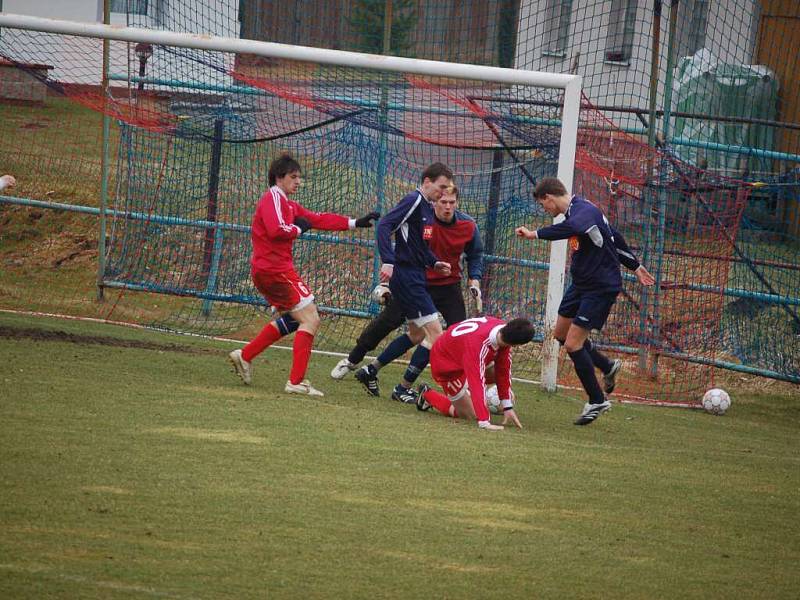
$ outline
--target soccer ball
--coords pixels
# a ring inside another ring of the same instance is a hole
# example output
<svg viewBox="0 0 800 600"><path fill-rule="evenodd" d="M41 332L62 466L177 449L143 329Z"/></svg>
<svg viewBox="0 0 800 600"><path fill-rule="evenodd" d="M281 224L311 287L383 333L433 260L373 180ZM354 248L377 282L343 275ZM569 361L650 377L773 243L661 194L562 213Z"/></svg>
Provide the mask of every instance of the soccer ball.
<svg viewBox="0 0 800 600"><path fill-rule="evenodd" d="M705 411L711 414L720 415L724 414L727 411L731 404L731 399L727 392L718 388L714 388L707 391L702 398L702 405Z"/></svg>
<svg viewBox="0 0 800 600"><path fill-rule="evenodd" d="M502 412L500 400L496 384L486 387L485 399L486 397L487 406L489 410L492 414L501 414Z"/></svg>
<svg viewBox="0 0 800 600"><path fill-rule="evenodd" d="M388 283L380 283L372 290L371 295L372 300L378 304L385 305L391 297L391 292Z"/></svg>

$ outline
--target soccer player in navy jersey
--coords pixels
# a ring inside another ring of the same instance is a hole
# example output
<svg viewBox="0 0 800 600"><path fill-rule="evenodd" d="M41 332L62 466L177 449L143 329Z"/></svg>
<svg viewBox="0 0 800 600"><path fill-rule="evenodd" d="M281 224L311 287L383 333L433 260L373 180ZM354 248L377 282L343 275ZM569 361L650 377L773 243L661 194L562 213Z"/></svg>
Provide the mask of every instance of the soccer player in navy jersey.
<svg viewBox="0 0 800 600"><path fill-rule="evenodd" d="M576 195L570 196L562 182L556 178L549 177L541 179L534 191L534 196L550 216L564 215L565 219L560 223L534 230L522 226L515 229L516 235L528 239L557 240L568 239L573 251L570 270L572 283L565 293L558 310L558 317L553 334L555 339L565 347L588 398L583 410L575 421L575 425L589 425L612 406L606 395L611 393L615 386L615 378L621 367L621 361L611 361L593 346L589 337L591 330L601 330L622 287L620 264L633 271L641 285L650 286L654 284L654 278L629 249L622 235L611 226L602 211L586 199ZM595 366L603 373L604 389L600 387L594 370Z"/></svg>
<svg viewBox="0 0 800 600"><path fill-rule="evenodd" d="M458 209L458 188L452 185L433 205L434 219L429 246L435 254L451 265L451 273L445 276L431 269L426 269L427 289L435 306L448 327L466 319L466 309L462 289L461 256L465 256L469 290L476 302L481 296L480 282L483 271L483 248L477 225L471 217ZM366 326L349 355L338 362L330 374L335 379L341 379L357 367L367 353L377 347L380 342L406 321L401 306L388 295L388 300L379 315ZM405 333L394 339L372 364L378 370L414 346L410 337ZM416 367L409 366L402 382L393 389L392 398L405 403L416 404L416 392L410 388L419 374ZM370 380L368 391L375 396L379 395L378 380Z"/></svg>
<svg viewBox="0 0 800 600"><path fill-rule="evenodd" d="M438 314L427 288L426 268L444 276L451 275L451 265L434 254L428 244L432 236L435 218L432 203L438 201L452 185L453 172L442 163L434 163L423 170L420 186L406 196L379 221L377 229L377 242L382 264L380 276L382 282L388 281L393 303L397 302L408 324L408 336L412 343L421 347L412 355L410 367L420 373L427 365L431 347L442 332ZM356 379L373 395L377 395L377 368L373 363L355 371ZM393 357L398 357L406 351L407 347ZM393 235L396 240L393 248L391 243Z"/></svg>

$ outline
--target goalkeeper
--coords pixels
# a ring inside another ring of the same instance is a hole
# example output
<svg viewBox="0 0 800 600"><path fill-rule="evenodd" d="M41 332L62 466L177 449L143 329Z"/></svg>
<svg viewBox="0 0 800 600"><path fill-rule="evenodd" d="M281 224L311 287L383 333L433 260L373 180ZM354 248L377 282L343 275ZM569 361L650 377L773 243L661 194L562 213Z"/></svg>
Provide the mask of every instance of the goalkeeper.
<svg viewBox="0 0 800 600"><path fill-rule="evenodd" d="M324 396L322 392L314 388L305 377L315 334L320 324L320 319L312 293L294 269L292 252L294 241L311 228L339 231L361 227L371 227L380 214L372 212L355 220L338 214L312 212L289 198L297 192L302 180L300 164L287 152L271 163L268 175L270 188L259 200L252 223L251 236L253 251L251 262L252 279L257 289L276 310L284 311L279 318L267 324L257 336L242 349L236 349L229 354L229 359L236 373L247 384L251 384L252 372L251 361L264 350L285 335L297 331L293 344L293 360L290 375L285 387L285 392L317 396Z"/></svg>
<svg viewBox="0 0 800 600"><path fill-rule="evenodd" d="M622 287L620 264L633 271L641 285L650 286L654 284L653 277L631 252L621 234L612 227L600 209L586 199L576 195L570 196L562 182L556 178L548 177L540 180L534 191L534 196L550 216L565 215L563 222L536 230L522 226L515 229L516 235L528 239L557 240L568 239L570 247L573 251L570 270L572 283L565 293L558 310L558 316L553 335L565 348L574 365L576 373L588 397L582 412L575 421L576 425L589 425L612 406L606 395L614 390L616 376L622 364L619 360L611 361L594 347L589 337L591 330L601 330ZM600 388L595 372L596 367L603 373L604 389Z"/></svg>
<svg viewBox="0 0 800 600"><path fill-rule="evenodd" d="M440 199L433 202L434 219L432 231L428 243L434 253L443 260L451 264L451 273L445 276L431 269L426 270L427 288L433 302L448 327L466 319L466 310L461 284L461 256L465 257L468 276L468 287L478 306L481 301L480 281L483 273L483 247L477 225L471 217L458 209L459 191L454 184L445 191ZM365 327L347 358L340 360L331 372L331 378L341 379L356 368L368 352L376 348L381 341L406 321L398 302L393 302L387 286L381 284L375 291L383 292L381 302L385 304L380 314ZM392 360L408 351L414 344L408 334L404 333L392 341L373 364L377 370ZM410 366L402 382L393 389L392 398L405 403L416 403L416 397L411 387L418 373ZM377 378L368 392L377 396L379 392Z"/></svg>

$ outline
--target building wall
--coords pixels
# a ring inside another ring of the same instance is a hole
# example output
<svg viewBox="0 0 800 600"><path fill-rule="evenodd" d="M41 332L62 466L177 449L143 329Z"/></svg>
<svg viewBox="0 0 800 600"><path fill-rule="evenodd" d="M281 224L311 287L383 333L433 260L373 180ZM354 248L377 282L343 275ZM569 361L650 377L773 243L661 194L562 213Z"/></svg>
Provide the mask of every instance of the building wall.
<svg viewBox="0 0 800 600"><path fill-rule="evenodd" d="M102 40L41 34L33 32L14 32L15 36L27 36L23 42L15 46L20 55L14 57L29 62L52 65L51 78L61 82L100 85L102 78ZM51 18L85 22L103 22L103 0L2 0L4 12ZM139 64L133 50L134 44L112 41L110 45L110 73L119 75L138 74ZM238 24L235 18L239 3L233 3L230 8L231 15L226 15L223 25L217 13L194 15L193 22L200 32L212 31L221 27L226 30L238 32ZM175 0L149 0L149 15L135 17L131 25L153 28L159 26L159 19L168 19ZM147 65L147 77L162 78L168 73L175 73L181 58L165 53L158 53ZM229 76L206 69L181 69L189 73L189 78L193 83L232 84ZM111 12L110 24L127 25L127 14ZM111 86L125 86L123 81L112 81Z"/></svg>
<svg viewBox="0 0 800 600"><path fill-rule="evenodd" d="M583 76L583 90L594 104L647 109L649 102L650 74L652 59L652 43L653 13L651 0L639 0L636 15L636 25L631 59L625 63L605 61L606 40L608 36L612 0L574 1L566 51L563 57L549 56L546 51L547 30L553 24L546 22L548 0L522 0L516 62L518 68L556 72L575 72ZM756 0L713 0L710 5L705 46L722 62L749 64L753 56L756 25L759 17ZM657 108L663 108L666 73L670 7L665 3L663 8L660 27L661 49L659 56L659 83L657 95ZM618 114L614 120L622 126L642 128L642 124L635 116ZM679 26L684 28L691 15L679 14ZM741 10L744 3L749 3L752 10ZM730 39L736 39L738 43L732 44Z"/></svg>

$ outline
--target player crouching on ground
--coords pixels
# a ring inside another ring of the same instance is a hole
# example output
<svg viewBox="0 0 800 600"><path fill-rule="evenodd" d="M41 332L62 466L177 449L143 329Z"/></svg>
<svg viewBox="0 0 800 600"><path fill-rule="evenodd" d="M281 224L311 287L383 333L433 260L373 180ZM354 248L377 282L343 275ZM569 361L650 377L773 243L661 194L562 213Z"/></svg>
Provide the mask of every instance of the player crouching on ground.
<svg viewBox="0 0 800 600"><path fill-rule="evenodd" d="M253 220L251 234L253 253L251 260L251 273L254 284L270 305L279 311L285 311L280 317L266 325L256 337L242 349L233 350L228 357L235 371L246 384L251 384L252 373L251 360L282 337L297 330L293 345L293 360L290 375L285 387L285 392L318 396L324 396L322 392L314 388L305 377L315 334L321 322L312 293L294 269L292 252L294 240L311 228L335 231L371 226L380 215L376 211L355 219L332 213L318 213L308 210L289 198L297 192L301 183L301 166L288 152L272 162L268 173L270 188L259 200Z"/></svg>
<svg viewBox="0 0 800 600"><path fill-rule="evenodd" d="M521 424L514 409L513 394L511 388L511 347L529 343L534 335L533 325L527 319L517 318L506 323L500 319L492 317L479 317L468 319L451 327L434 343L430 357L431 372L435 380L444 389L445 395L435 391L425 384L420 384L417 405L418 410L427 410L432 406L446 416L477 419L479 429L499 432L508 421L521 428ZM491 423L485 395L486 386L493 378L496 384L504 415L503 425L495 425ZM493 377L489 366L494 363Z"/></svg>

